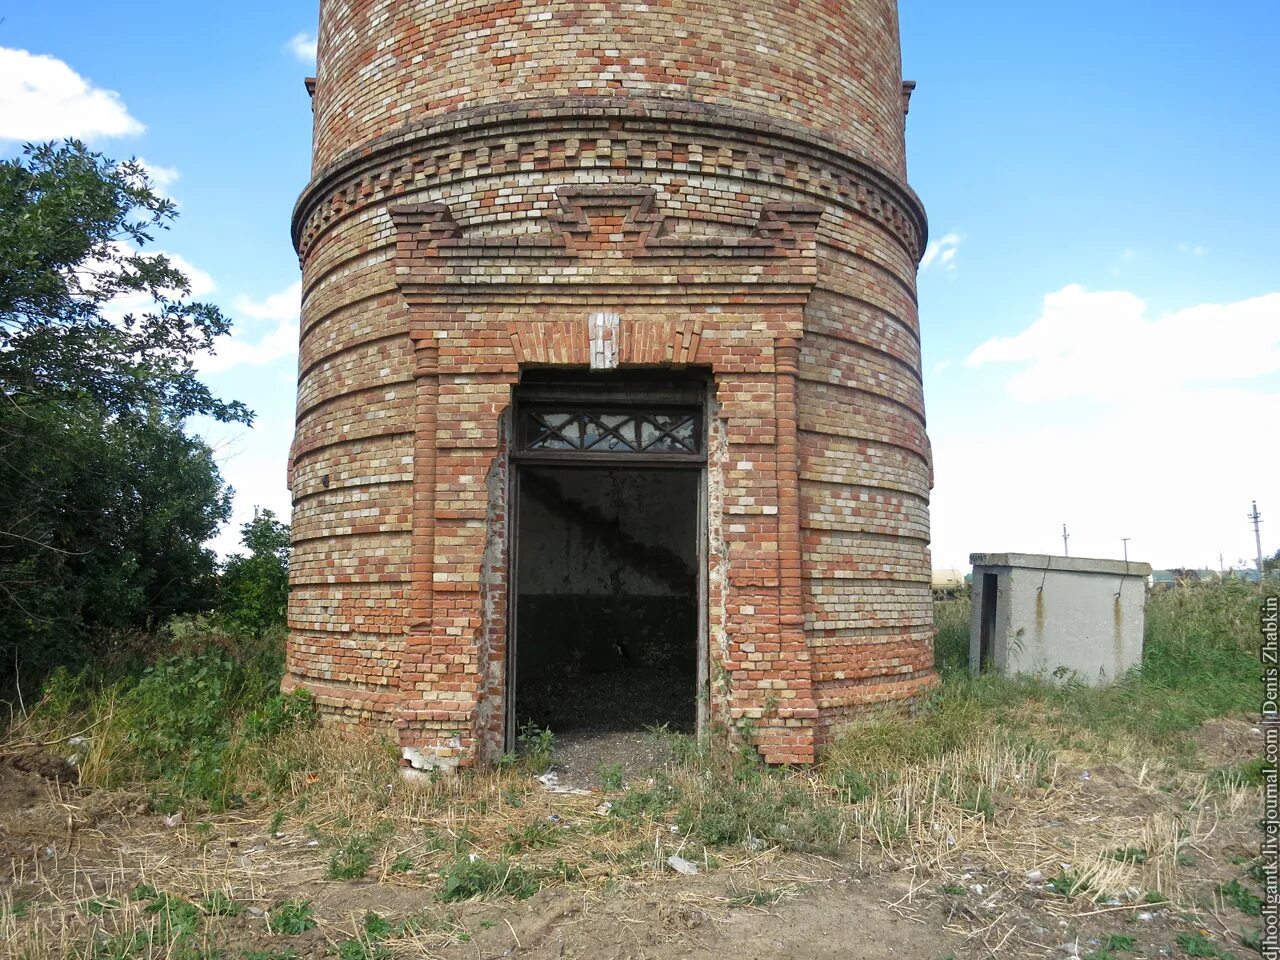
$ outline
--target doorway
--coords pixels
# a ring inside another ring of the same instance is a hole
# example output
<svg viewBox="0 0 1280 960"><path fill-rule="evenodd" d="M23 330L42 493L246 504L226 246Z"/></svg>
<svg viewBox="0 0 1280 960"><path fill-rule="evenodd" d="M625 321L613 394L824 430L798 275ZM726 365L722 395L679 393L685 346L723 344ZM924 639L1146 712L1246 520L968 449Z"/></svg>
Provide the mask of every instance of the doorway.
<svg viewBox="0 0 1280 960"><path fill-rule="evenodd" d="M690 735L699 728L700 692L705 689L705 465L702 406L703 384L610 382L523 383L517 401L513 450L511 611L507 729L509 749L528 726L553 731L558 745L614 742L658 726Z"/></svg>
<svg viewBox="0 0 1280 960"><path fill-rule="evenodd" d="M979 648L979 672L985 672L991 668L994 651L999 582L997 574L984 573L981 591L980 639Z"/></svg>

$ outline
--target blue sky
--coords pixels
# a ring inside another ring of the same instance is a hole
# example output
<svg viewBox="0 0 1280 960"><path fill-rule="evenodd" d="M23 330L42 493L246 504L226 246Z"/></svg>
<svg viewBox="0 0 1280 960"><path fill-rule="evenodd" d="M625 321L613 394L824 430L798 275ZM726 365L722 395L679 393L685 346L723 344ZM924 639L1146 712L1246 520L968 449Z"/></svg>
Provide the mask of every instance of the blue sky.
<svg viewBox="0 0 1280 960"><path fill-rule="evenodd" d="M1061 525L1070 526L1072 555L1118 557L1128 536L1131 556L1158 565L1214 566L1254 556L1248 504L1259 500L1267 553L1280 546L1280 174L1280 5L1271 0L1226 0L1215 5L1123 2L941 4L902 0L905 76L919 83L908 126L910 175L929 211L933 241L920 277L925 383L937 478L933 510L935 566L964 566L970 551L1061 552ZM11 154L22 140L78 135L114 157L142 157L180 207L180 221L158 244L190 267L199 292L222 305L237 321L236 334L203 369L216 390L249 403L259 415L253 431L202 424L237 491L237 520L260 504L288 514L283 472L294 408L297 266L288 231L290 210L309 172L310 108L304 89L318 0L202 3L61 1L0 9L0 153ZM234 528L218 544L235 545Z"/></svg>

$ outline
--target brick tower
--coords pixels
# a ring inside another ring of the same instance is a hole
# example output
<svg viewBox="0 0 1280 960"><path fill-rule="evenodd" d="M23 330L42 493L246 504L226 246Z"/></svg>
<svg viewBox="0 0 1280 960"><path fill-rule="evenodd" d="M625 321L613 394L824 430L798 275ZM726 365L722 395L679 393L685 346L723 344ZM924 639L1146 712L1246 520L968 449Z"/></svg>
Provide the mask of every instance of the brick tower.
<svg viewBox="0 0 1280 960"><path fill-rule="evenodd" d="M304 276L297 428L290 461L294 543L287 685L311 689L326 717L394 730L409 765L448 767L496 758L525 720L544 716L557 733L581 719L567 708L705 730L724 727L753 742L769 762L809 762L842 721L871 706L913 700L933 684L928 511L931 465L923 412L915 278L927 228L921 203L907 185L896 0L728 0L585 3L577 0L322 0L314 110L314 176L297 203L292 229Z"/></svg>

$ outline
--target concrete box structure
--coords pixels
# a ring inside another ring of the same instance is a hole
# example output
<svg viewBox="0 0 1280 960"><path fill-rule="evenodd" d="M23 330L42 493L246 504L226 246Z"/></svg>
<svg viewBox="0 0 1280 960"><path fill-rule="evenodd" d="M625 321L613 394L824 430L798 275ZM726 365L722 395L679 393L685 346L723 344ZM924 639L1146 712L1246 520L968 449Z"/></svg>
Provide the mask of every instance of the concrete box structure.
<svg viewBox="0 0 1280 960"><path fill-rule="evenodd" d="M312 179L296 205L292 233L304 273L296 437L290 457L294 536L286 687L307 687L329 719L393 728L410 764L447 767L495 758L512 743L521 631L572 605L594 613L560 623L562 635L609 620L601 598L634 584L638 620L686 624L689 704L699 723L740 730L770 762L808 762L840 723L869 706L913 700L934 685L928 513L932 458L925 431L915 284L927 230L922 204L906 184L904 122L911 85L902 83L895 0L766 0L605 4L560 0L321 0ZM616 473L629 455L646 470L687 470L691 484L609 479L627 509L555 470L606 464ZM576 531L561 541L602 567L566 563L557 594L527 570L557 516ZM679 497L690 540L678 551L619 514L666 508L643 497ZM582 658L567 646L542 651L587 677L611 657L641 661L632 638L600 637ZM647 568L627 569L626 543Z"/></svg>
<svg viewBox="0 0 1280 960"><path fill-rule="evenodd" d="M970 663L973 674L989 668L1006 675L1031 675L1049 679L1069 672L1092 684L1109 683L1142 661L1147 577L1152 573L1148 564L1123 561L1006 553L970 555L973 567Z"/></svg>

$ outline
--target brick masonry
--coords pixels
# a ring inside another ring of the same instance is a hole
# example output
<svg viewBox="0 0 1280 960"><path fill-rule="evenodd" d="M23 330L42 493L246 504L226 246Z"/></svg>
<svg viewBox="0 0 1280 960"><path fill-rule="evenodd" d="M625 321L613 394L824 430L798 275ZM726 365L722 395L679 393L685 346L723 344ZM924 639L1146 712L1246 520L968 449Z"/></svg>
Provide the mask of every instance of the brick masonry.
<svg viewBox="0 0 1280 960"><path fill-rule="evenodd" d="M843 720L873 705L914 700L934 683L928 547L929 450L923 408L914 275L927 232L921 203L905 184L903 91L894 0L728 4L322 0L313 171L292 221L305 281L296 436L290 459L294 540L287 686L307 686L331 719L394 729L411 764L452 766L496 757L504 743L507 595L507 434L512 390L526 368L590 366L592 317L610 314L610 360L621 368L694 367L710 371L715 415L710 426L708 627L713 719L749 732L769 762L808 762Z"/></svg>

